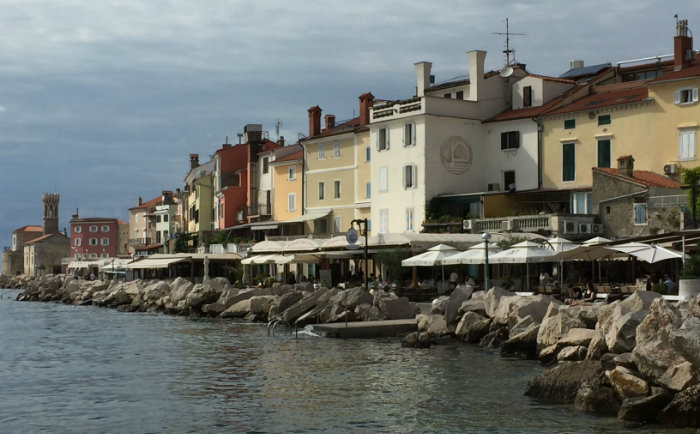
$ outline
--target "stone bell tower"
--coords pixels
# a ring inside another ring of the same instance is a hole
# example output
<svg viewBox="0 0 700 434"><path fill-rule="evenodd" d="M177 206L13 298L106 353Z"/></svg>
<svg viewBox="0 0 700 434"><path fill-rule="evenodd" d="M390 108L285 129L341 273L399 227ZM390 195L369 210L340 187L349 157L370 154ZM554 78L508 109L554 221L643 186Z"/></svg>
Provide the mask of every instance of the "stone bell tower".
<svg viewBox="0 0 700 434"><path fill-rule="evenodd" d="M52 234L58 232L59 208L60 195L56 194L44 193L42 196L44 206L43 221L43 235Z"/></svg>

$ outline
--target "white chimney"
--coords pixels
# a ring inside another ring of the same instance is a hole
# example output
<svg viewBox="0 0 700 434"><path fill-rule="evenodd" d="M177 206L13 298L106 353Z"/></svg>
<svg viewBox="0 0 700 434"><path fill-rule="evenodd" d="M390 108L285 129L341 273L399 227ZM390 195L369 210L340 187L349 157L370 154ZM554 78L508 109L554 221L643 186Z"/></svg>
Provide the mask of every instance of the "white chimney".
<svg viewBox="0 0 700 434"><path fill-rule="evenodd" d="M481 84L484 80L484 67L486 54L486 51L475 50L467 52L469 67L469 79L470 85L469 96L469 100L474 101L478 101L478 90Z"/></svg>
<svg viewBox="0 0 700 434"><path fill-rule="evenodd" d="M414 64L416 69L417 78L417 82L416 97L423 97L425 94L425 89L430 86L430 78L432 63L423 61L418 63Z"/></svg>

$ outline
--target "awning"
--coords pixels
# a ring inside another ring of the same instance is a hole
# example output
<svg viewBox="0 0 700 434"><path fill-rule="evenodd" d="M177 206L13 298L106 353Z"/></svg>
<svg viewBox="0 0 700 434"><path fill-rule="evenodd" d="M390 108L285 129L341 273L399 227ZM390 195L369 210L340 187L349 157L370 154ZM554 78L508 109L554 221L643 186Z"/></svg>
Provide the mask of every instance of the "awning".
<svg viewBox="0 0 700 434"><path fill-rule="evenodd" d="M95 261L73 261L68 264L67 268L70 269L87 269L91 267L99 267L99 262Z"/></svg>
<svg viewBox="0 0 700 434"><path fill-rule="evenodd" d="M320 210L310 210L305 214L295 219L285 221L279 223L296 223L308 221L315 220L319 218L325 217L329 215L331 211L330 209L324 209Z"/></svg>
<svg viewBox="0 0 700 434"><path fill-rule="evenodd" d="M280 224L260 224L258 225L251 225L250 229L254 231L261 230L271 230L278 229L279 225Z"/></svg>
<svg viewBox="0 0 700 434"><path fill-rule="evenodd" d="M189 257L163 258L147 258L128 264L123 267L126 269L162 269L167 268L171 265L177 263L186 261L190 259Z"/></svg>

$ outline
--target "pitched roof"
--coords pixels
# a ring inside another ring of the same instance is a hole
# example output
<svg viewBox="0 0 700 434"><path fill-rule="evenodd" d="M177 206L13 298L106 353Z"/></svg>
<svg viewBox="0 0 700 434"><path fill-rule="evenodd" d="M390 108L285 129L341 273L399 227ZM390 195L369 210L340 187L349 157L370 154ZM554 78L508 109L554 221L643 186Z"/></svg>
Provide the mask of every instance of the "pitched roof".
<svg viewBox="0 0 700 434"><path fill-rule="evenodd" d="M343 122L337 125L332 128L324 128L319 134L314 136L310 136L304 139L305 140L313 139L323 137L331 136L344 133L351 132L355 131L360 125L360 120L359 116Z"/></svg>
<svg viewBox="0 0 700 434"><path fill-rule="evenodd" d="M559 76L559 78L579 78L585 76L590 76L594 75L607 68L611 67L611 63L604 63L606 64L601 64L586 66L579 68L575 68L571 69Z"/></svg>
<svg viewBox="0 0 700 434"><path fill-rule="evenodd" d="M648 98L648 89L640 82L635 82L639 87L630 87L630 83L624 83L627 88L620 90L613 90L617 88L616 84L611 88L604 86L593 88L594 93L579 99L566 106L550 111L545 115L554 115L558 114L592 110L643 101Z"/></svg>
<svg viewBox="0 0 700 434"><path fill-rule="evenodd" d="M653 84L684 79L689 78L700 77L700 60L696 56L689 66L685 67L677 71L669 71L650 81L649 84Z"/></svg>
<svg viewBox="0 0 700 434"><path fill-rule="evenodd" d="M618 168L608 168L594 167L593 172L597 171L603 173L628 181L635 182L648 187L652 186L675 189L680 189L680 183L671 179L666 176L651 171L641 170L633 170L633 177L628 177L620 174Z"/></svg>
<svg viewBox="0 0 700 434"><path fill-rule="evenodd" d="M15 230L14 232L43 232L43 226L37 225L26 225L22 227Z"/></svg>
<svg viewBox="0 0 700 434"><path fill-rule="evenodd" d="M270 163L271 164L294 161L302 159L303 155L303 146L294 144L296 145L287 146L283 148L278 149L274 151L275 160Z"/></svg>
<svg viewBox="0 0 700 434"><path fill-rule="evenodd" d="M25 243L25 245L27 245L39 243L50 238L58 235L66 239L69 239L65 235L59 232L54 232L56 233L47 234L31 240Z"/></svg>
<svg viewBox="0 0 700 434"><path fill-rule="evenodd" d="M158 205L161 201L162 200L161 196L159 196L146 202L143 202L142 204L135 207L129 208L129 210L147 209L147 208Z"/></svg>

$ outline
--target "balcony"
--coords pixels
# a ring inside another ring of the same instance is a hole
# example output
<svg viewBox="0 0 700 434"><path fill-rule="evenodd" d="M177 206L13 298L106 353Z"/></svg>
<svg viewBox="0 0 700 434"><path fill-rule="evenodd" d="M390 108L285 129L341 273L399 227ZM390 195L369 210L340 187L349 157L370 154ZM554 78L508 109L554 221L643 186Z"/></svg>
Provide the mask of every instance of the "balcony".
<svg viewBox="0 0 700 434"><path fill-rule="evenodd" d="M415 99L393 102L376 106L372 110L372 119L377 120L383 118L391 117L395 115L403 115L422 110L422 104L423 100L419 98L413 98Z"/></svg>
<svg viewBox="0 0 700 434"><path fill-rule="evenodd" d="M271 204L259 204L254 206L248 207L247 213L248 217L268 216L271 215Z"/></svg>
<svg viewBox="0 0 700 434"><path fill-rule="evenodd" d="M595 216L588 214L539 214L535 215L508 216L483 219L471 219L463 221L463 230L473 233L494 232L535 232L555 234L573 240L584 240L596 236L604 236L604 229L603 225L595 223Z"/></svg>
<svg viewBox="0 0 700 434"><path fill-rule="evenodd" d="M134 247L143 247L151 244L152 239L149 237L145 238L128 239L128 245Z"/></svg>

